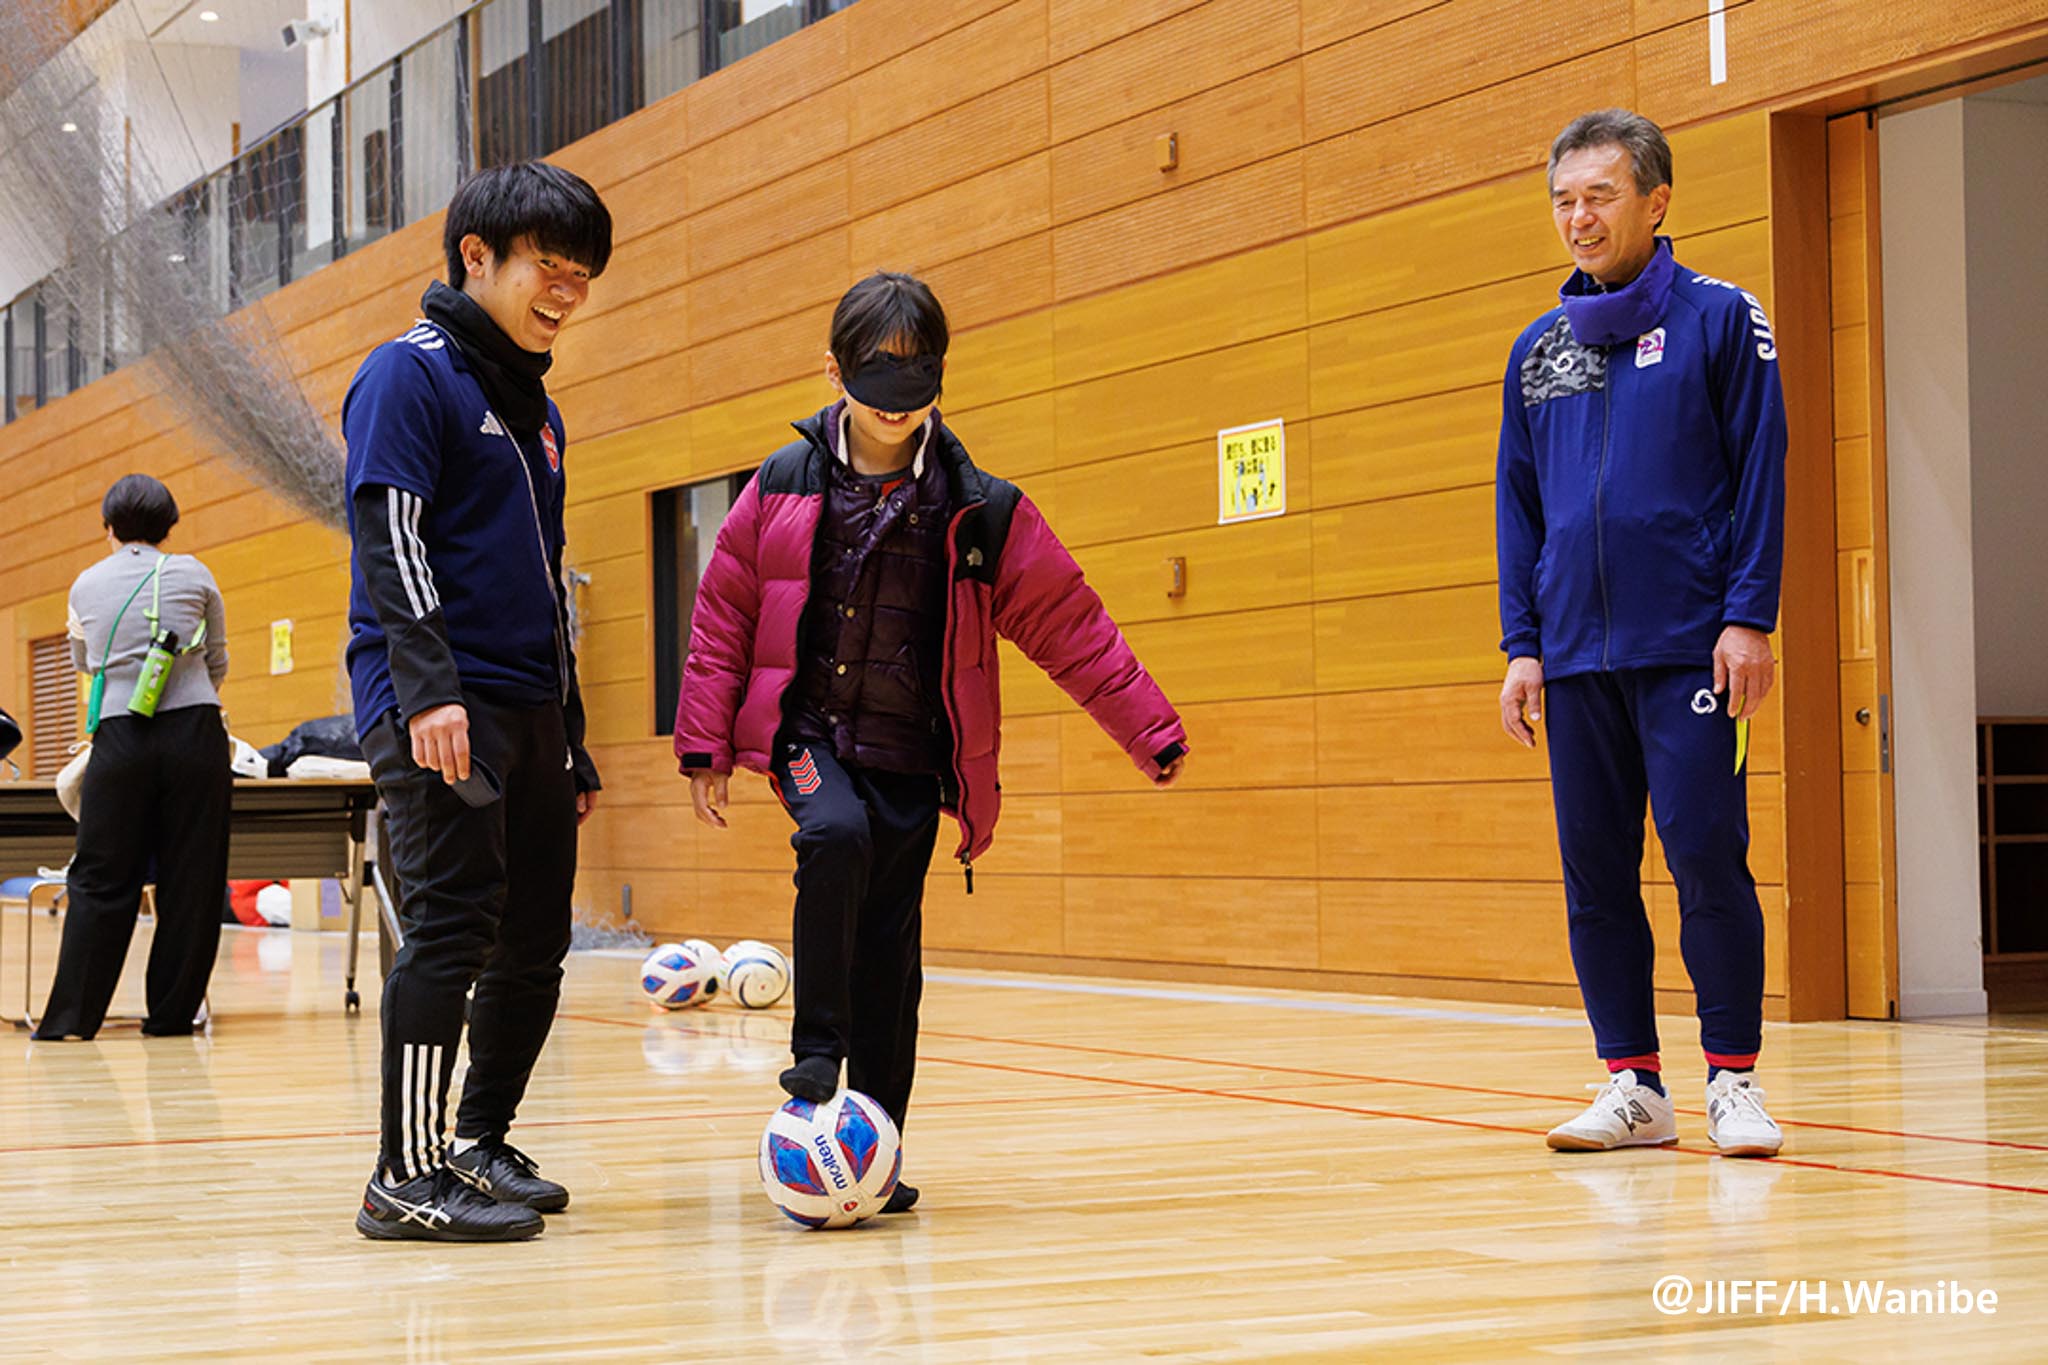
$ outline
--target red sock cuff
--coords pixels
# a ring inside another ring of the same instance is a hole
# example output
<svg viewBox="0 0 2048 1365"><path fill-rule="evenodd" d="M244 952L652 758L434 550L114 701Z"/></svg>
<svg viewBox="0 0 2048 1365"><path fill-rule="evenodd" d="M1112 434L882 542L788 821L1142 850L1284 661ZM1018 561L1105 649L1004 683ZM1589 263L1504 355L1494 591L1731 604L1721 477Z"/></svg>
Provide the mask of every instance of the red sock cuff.
<svg viewBox="0 0 2048 1365"><path fill-rule="evenodd" d="M1611 1074L1626 1070L1661 1073L1661 1063L1659 1054L1654 1053L1639 1056L1604 1059Z"/></svg>
<svg viewBox="0 0 2048 1365"><path fill-rule="evenodd" d="M1759 1054L1754 1052L1747 1054L1718 1054L1705 1051L1704 1056L1707 1063L1711 1066L1724 1069L1743 1070L1750 1070L1754 1068Z"/></svg>

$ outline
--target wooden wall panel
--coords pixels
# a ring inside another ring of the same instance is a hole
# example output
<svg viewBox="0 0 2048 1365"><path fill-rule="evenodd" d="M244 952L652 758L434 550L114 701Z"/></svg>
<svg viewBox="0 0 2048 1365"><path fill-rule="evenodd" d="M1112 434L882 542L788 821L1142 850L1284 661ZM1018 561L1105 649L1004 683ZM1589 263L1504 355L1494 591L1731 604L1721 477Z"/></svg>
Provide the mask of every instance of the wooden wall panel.
<svg viewBox="0 0 2048 1365"><path fill-rule="evenodd" d="M738 783L732 831L698 829L664 740L649 735L647 491L754 465L830 395L819 376L831 303L850 280L880 266L925 272L956 327L944 401L950 420L989 469L1017 478L1063 535L1190 727L1194 752L1183 789L1157 793L1065 695L1005 644L1007 814L971 901L941 844L926 913L935 951L1178 966L1570 990L1544 759L1500 735L1490 495L1502 359L1514 333L1551 303L1564 263L1542 198L1542 157L1555 128L1584 108L1637 101L1671 121L1679 181L1670 225L1686 263L1774 298L1770 277L1811 267L1786 258L1766 106L1791 92L1916 60L2042 18L2015 0L1939 14L1763 0L1730 4L1731 81L1704 84L1704 14L1683 0L1599 0L1569 26L1511 0L867 0L562 152L613 204L620 246L552 375L571 430L571 555L594 576L582 597L584 677L609 795L587 834L579 898L609 908L631 882L642 922L679 930L786 937L790 889L786 820L757 780ZM166 472L188 503L179 546L205 554L229 592L237 726L259 743L336 700L346 581L340 538L304 526L195 440L138 366L0 430L0 625L17 646L96 550L96 497L117 469ZM1837 538L1850 574L1880 550L1878 364L1865 160L1840 156L1833 129L1826 162ZM406 327L439 263L439 217L426 218L265 300L260 308L313 406L331 421L363 352ZM1776 698L1752 736L1754 863L1766 889L1772 995L1788 992L1787 782L1798 761ZM1239 528L1214 525L1215 430L1275 415L1289 421L1288 516ZM1849 921L1882 921L1882 846L1874 824L1844 835ZM1882 811L1872 730L1838 721L1844 808ZM1680 985L1669 882L1652 839L1645 866L1667 988ZM1871 623L1845 633L1844 701L1881 692ZM299 672L274 680L257 670L273 614L299 622ZM1181 167L1157 171L1152 140L1178 133ZM1188 595L1165 597L1167 556L1187 559ZM1788 689L1810 640L1786 638Z"/></svg>
<svg viewBox="0 0 2048 1365"><path fill-rule="evenodd" d="M770 320L786 317L804 307L836 301L848 272L849 230L836 228L748 260L723 271L691 281L684 292L691 344L700 344Z"/></svg>
<svg viewBox="0 0 2048 1365"><path fill-rule="evenodd" d="M673 208L700 214L717 207L728 207L749 193L792 179L821 162L838 160L850 142L851 93L847 86L833 86L804 101L770 113L726 135L692 148L683 158Z"/></svg>
<svg viewBox="0 0 2048 1365"><path fill-rule="evenodd" d="M691 143L704 143L768 116L783 107L819 95L844 81L849 73L848 48L849 23L827 23L810 26L741 61L687 87L681 94Z"/></svg>
<svg viewBox="0 0 2048 1365"><path fill-rule="evenodd" d="M965 98L1008 85L1045 68L1047 53L1047 14L1044 0L1017 0L993 13L938 36L889 61L855 72L848 84L852 140L860 144L915 123L931 120Z"/></svg>
<svg viewBox="0 0 2048 1365"><path fill-rule="evenodd" d="M1291 150L1259 163L1056 228L1054 238L1056 295L1063 300L1298 235L1302 229L1303 158Z"/></svg>
<svg viewBox="0 0 2048 1365"><path fill-rule="evenodd" d="M687 278L696 279L744 263L789 244L846 224L851 216L851 176L847 157L834 157L777 178L755 189L696 213L681 225L687 236L675 236ZM672 296L675 290L664 287L646 292Z"/></svg>
<svg viewBox="0 0 2048 1365"><path fill-rule="evenodd" d="M1310 600L1315 576L1311 563L1311 526L1307 518L1285 517L1234 527L1212 527L1160 537L1121 541L1080 550L1076 558L1113 617L1126 625L1298 605ZM1166 596L1167 557L1183 557L1186 562L1186 593L1177 599Z"/></svg>
<svg viewBox="0 0 2048 1365"><path fill-rule="evenodd" d="M1432 782L1375 786L1325 786L1316 792L1316 823L1320 848L1319 875L1326 878L1469 881L1478 877L1549 882L1561 881L1562 874L1548 783L1540 781L1461 783Z"/></svg>
<svg viewBox="0 0 2048 1365"><path fill-rule="evenodd" d="M1182 790L1068 794L1063 801L1068 814L1064 871L1077 876L1257 877L1271 881L1312 880L1318 875L1318 830L1301 817L1301 792L1271 788L1260 790Z"/></svg>
<svg viewBox="0 0 2048 1365"><path fill-rule="evenodd" d="M1174 790L1305 788L1315 785L1318 762L1317 722L1313 699L1299 697L1179 704L1180 714L1202 757L1188 767ZM1145 781L1128 756L1083 713L1073 708L1055 718L1060 736L1056 789L1071 793L1128 793L1144 789ZM1005 746L1005 770L1012 766L1011 750ZM1006 791L1014 788L1013 779L1005 777Z"/></svg>
<svg viewBox="0 0 2048 1365"><path fill-rule="evenodd" d="M1037 153L980 175L957 182L918 199L855 220L851 237L852 273L856 278L876 269L921 270L1043 230L1050 224L1050 163L1047 154Z"/></svg>
<svg viewBox="0 0 2048 1365"><path fill-rule="evenodd" d="M1058 390L1054 422L1062 466L1205 440L1212 442L1218 429L1275 417L1296 420L1307 415L1310 377L1308 336L1296 333L1065 387Z"/></svg>
<svg viewBox="0 0 2048 1365"><path fill-rule="evenodd" d="M1053 148L1053 206L1055 222L1062 223L1117 207L1137 198L1164 194L1186 184L1298 149L1302 140L1302 99L1300 63L1289 61ZM1156 141L1167 133L1176 137L1178 165L1169 171L1157 168Z"/></svg>
<svg viewBox="0 0 2048 1365"><path fill-rule="evenodd" d="M1594 53L1571 62L1314 143L1308 150L1308 225L1314 229L1399 206L1429 195L1429 186L1464 186L1544 163L1551 138L1569 119L1591 108L1635 104L1635 74L1631 53L1624 48Z"/></svg>
<svg viewBox="0 0 2048 1365"><path fill-rule="evenodd" d="M1504 670L1503 656L1498 652L1497 596L1492 584L1318 603L1314 613L1316 690L1331 691L1428 686L1495 678Z"/></svg>
<svg viewBox="0 0 2048 1365"><path fill-rule="evenodd" d="M1301 0L1301 16L1303 49L1310 52L1330 46L1357 34L1384 27L1419 11L1433 7L1441 0Z"/></svg>
<svg viewBox="0 0 2048 1365"><path fill-rule="evenodd" d="M922 277L945 303L950 324L959 328L978 327L1047 308L1053 300L1053 257L1050 233L1041 233L1007 242L923 270Z"/></svg>
<svg viewBox="0 0 2048 1365"><path fill-rule="evenodd" d="M1326 784L1389 784L1451 781L1465 783L1544 781L1549 773L1544 745L1531 752L1508 738L1499 725L1498 681L1480 683L1360 692L1328 692L1315 699L1317 779Z"/></svg>
<svg viewBox="0 0 2048 1365"><path fill-rule="evenodd" d="M1053 345L1059 382L1064 385L1299 330L1304 325L1307 254L1300 240L1241 253L1130 288L1066 303L1054 313Z"/></svg>
<svg viewBox="0 0 2048 1365"><path fill-rule="evenodd" d="M1570 22L1557 23L1516 0L1449 0L1305 56L1306 136L1314 142L1395 119L1406 112L1463 93L1498 84L1527 71L1552 68L1588 52L1618 44L1628 37L1631 21L1630 0L1593 0L1574 6Z"/></svg>
<svg viewBox="0 0 2048 1365"><path fill-rule="evenodd" d="M1777 3L1762 0L1727 9L1728 79L1717 86L1699 78L1705 62L1707 16L1701 11L1693 21L1646 34L1633 46L1645 113L1665 123L1689 123L1760 103L1781 102L1852 75L1883 72L1927 54L2039 25L2044 16L2037 0L1975 0L1968 5Z"/></svg>
<svg viewBox="0 0 2048 1365"><path fill-rule="evenodd" d="M1064 922L1066 951L1079 956L1106 959L1310 969L1320 967L1318 884L1311 880L1284 882L1265 877L1178 876L1164 871L1140 876L1067 878ZM1248 825L1243 832L1245 862L1256 865L1263 861L1263 831Z"/></svg>
<svg viewBox="0 0 2048 1365"><path fill-rule="evenodd" d="M1204 4L1207 0L1047 0L1051 41L1049 58L1055 64Z"/></svg>
<svg viewBox="0 0 2048 1365"><path fill-rule="evenodd" d="M1492 543L1494 499L1491 487L1476 487L1321 511L1313 515L1315 592L1320 601L1478 584L1491 585L1496 577Z"/></svg>
<svg viewBox="0 0 2048 1365"><path fill-rule="evenodd" d="M1482 882L1328 880L1321 884L1320 965L1326 970L1444 979L1471 978L1568 984L1574 981L1566 931L1565 900L1561 884L1536 881Z"/></svg>
<svg viewBox="0 0 2048 1365"><path fill-rule="evenodd" d="M1131 31L1124 36L1060 63L1052 89L1051 123L1054 142L1066 142L1131 114L1167 105L1218 84L1231 75L1248 74L1295 57L1299 51L1299 0L1211 0Z"/></svg>
<svg viewBox="0 0 2048 1365"><path fill-rule="evenodd" d="M1353 504L1460 487L1492 488L1501 411L1501 388L1498 380L1488 384L1377 406L1353 409L1314 419L1308 427L1314 453L1312 506L1325 511Z"/></svg>
<svg viewBox="0 0 2048 1365"><path fill-rule="evenodd" d="M993 90L952 106L933 118L912 123L858 145L848 159L853 214L865 216L1044 149L1049 137L1048 74L1036 70Z"/></svg>

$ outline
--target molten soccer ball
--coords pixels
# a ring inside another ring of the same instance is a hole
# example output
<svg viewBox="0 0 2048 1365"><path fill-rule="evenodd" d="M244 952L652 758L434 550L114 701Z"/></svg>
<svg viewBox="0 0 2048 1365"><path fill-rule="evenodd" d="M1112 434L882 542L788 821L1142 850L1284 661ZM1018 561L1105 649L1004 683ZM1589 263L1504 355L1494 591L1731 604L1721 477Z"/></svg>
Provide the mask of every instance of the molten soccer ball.
<svg viewBox="0 0 2048 1365"><path fill-rule="evenodd" d="M897 1184L902 1159L898 1129L877 1101L861 1093L842 1089L830 1102L819 1104L792 1098L770 1118L759 1147L759 1171L767 1196L788 1218L808 1228L844 1228L880 1212Z"/></svg>
<svg viewBox="0 0 2048 1365"><path fill-rule="evenodd" d="M711 963L701 955L680 944L663 944L657 946L642 963L639 983L652 1004L661 1008L674 1010L701 1005L717 994L718 985Z"/></svg>
<svg viewBox="0 0 2048 1365"><path fill-rule="evenodd" d="M696 938L683 940L681 947L710 965L714 989L709 993L713 996L723 993L726 987L726 961L716 946L707 940Z"/></svg>

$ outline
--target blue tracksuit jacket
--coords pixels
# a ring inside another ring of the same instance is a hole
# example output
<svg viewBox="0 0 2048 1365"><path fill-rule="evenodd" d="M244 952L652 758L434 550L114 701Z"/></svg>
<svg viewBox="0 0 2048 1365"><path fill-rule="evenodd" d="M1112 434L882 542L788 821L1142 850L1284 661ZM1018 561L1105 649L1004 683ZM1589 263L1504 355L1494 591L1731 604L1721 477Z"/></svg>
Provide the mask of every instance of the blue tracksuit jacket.
<svg viewBox="0 0 2048 1365"><path fill-rule="evenodd" d="M1653 261L1633 283L1609 293L1577 271L1561 290L1561 306L1536 319L1515 341L1505 375L1496 485L1499 600L1504 649L1511 657L1538 656L1549 679L1589 672L1707 664L1724 625L1775 629L1780 585L1786 432L1773 331L1754 295L1676 264L1669 238L1660 238Z"/></svg>

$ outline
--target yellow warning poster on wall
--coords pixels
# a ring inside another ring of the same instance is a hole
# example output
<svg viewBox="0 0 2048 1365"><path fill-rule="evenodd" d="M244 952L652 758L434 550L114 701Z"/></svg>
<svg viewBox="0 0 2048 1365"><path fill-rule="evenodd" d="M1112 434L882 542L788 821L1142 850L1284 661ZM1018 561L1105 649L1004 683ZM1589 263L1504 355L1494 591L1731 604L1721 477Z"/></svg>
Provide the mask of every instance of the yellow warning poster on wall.
<svg viewBox="0 0 2048 1365"><path fill-rule="evenodd" d="M1283 420L1274 419L1218 431L1219 485L1219 525L1283 515L1286 509L1285 441Z"/></svg>
<svg viewBox="0 0 2048 1365"><path fill-rule="evenodd" d="M275 675L290 674L293 670L293 622L289 618L271 622L270 674Z"/></svg>

